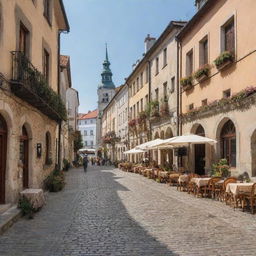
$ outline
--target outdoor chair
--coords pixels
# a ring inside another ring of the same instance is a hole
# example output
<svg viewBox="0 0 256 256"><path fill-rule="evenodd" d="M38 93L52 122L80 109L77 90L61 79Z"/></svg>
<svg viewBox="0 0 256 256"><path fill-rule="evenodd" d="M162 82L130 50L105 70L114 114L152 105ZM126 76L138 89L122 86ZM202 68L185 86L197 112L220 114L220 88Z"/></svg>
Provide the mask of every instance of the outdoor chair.
<svg viewBox="0 0 256 256"><path fill-rule="evenodd" d="M207 182L209 183L205 186L199 188L198 191L199 194L202 194L203 197L208 197L215 198L215 184L222 179L219 177L213 177Z"/></svg>
<svg viewBox="0 0 256 256"><path fill-rule="evenodd" d="M252 214L256 213L255 212L256 200L256 183L254 183L252 187L250 192L241 194L240 196L239 194L239 198L241 201L242 210L244 211L245 205L246 203L250 208Z"/></svg>
<svg viewBox="0 0 256 256"><path fill-rule="evenodd" d="M183 191L187 191L189 195L191 192L192 194L196 194L196 186L194 182L191 182L191 179L194 178L199 178L200 176L200 175L193 173L191 174L189 174L188 182L183 182L185 183L181 185L183 185Z"/></svg>
<svg viewBox="0 0 256 256"><path fill-rule="evenodd" d="M225 201L226 204L231 204L233 197L234 196L230 193L227 193L226 190L227 184L232 183L237 183L237 178L235 177L229 177L224 180L223 186L221 191L220 196L221 201Z"/></svg>

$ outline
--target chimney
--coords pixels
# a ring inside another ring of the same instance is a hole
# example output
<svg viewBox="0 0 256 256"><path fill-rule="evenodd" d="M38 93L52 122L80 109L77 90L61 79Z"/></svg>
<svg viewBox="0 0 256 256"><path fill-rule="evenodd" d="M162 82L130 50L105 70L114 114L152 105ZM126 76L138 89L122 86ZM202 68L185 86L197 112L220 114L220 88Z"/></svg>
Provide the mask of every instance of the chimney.
<svg viewBox="0 0 256 256"><path fill-rule="evenodd" d="M195 5L197 8L197 10L201 9L203 6L208 0L195 0Z"/></svg>
<svg viewBox="0 0 256 256"><path fill-rule="evenodd" d="M149 33L145 39L144 44L145 42L145 52L146 54L148 50L152 47L156 40L156 38L150 36L150 35Z"/></svg>

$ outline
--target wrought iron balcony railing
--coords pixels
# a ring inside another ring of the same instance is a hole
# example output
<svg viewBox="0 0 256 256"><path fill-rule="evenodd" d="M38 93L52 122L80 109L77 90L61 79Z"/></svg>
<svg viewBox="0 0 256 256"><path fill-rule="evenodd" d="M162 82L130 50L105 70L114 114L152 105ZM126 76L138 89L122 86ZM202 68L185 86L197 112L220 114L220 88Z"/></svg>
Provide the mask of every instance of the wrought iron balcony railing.
<svg viewBox="0 0 256 256"><path fill-rule="evenodd" d="M58 121L62 120L66 120L66 110L65 106L60 97L56 92L52 90L46 81L45 77L35 68L25 55L21 52L15 51L11 52L12 56L12 71L11 90L15 95L28 103L53 120Z"/></svg>

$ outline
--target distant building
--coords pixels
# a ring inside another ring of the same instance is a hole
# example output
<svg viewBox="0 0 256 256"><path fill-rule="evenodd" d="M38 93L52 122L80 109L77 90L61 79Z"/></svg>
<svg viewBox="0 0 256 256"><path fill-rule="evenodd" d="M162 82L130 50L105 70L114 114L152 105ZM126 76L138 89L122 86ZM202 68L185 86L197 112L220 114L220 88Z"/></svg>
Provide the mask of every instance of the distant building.
<svg viewBox="0 0 256 256"><path fill-rule="evenodd" d="M98 110L93 110L95 111L90 111L86 114L80 115L79 113L80 116L78 120L78 129L81 133L84 147L82 148L89 149L95 149L96 147L96 123L98 114Z"/></svg>
<svg viewBox="0 0 256 256"><path fill-rule="evenodd" d="M96 145L97 149L100 145L101 143L102 133L101 135L102 125L101 119L103 112L103 111L108 104L116 93L115 88L115 86L112 80L112 75L113 75L110 68L110 63L108 57L108 52L106 47L106 57L104 62L103 63L103 70L101 74L102 79L101 80L101 84L99 85L97 93L98 93L98 111L97 126Z"/></svg>

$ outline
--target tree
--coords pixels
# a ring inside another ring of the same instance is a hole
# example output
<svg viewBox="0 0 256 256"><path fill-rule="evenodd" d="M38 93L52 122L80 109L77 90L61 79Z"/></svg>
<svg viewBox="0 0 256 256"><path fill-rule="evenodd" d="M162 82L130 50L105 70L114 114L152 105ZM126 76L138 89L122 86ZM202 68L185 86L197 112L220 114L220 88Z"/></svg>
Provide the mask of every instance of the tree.
<svg viewBox="0 0 256 256"><path fill-rule="evenodd" d="M74 150L76 153L79 149L83 148L83 145L81 133L80 131L76 131L75 134L74 146Z"/></svg>

